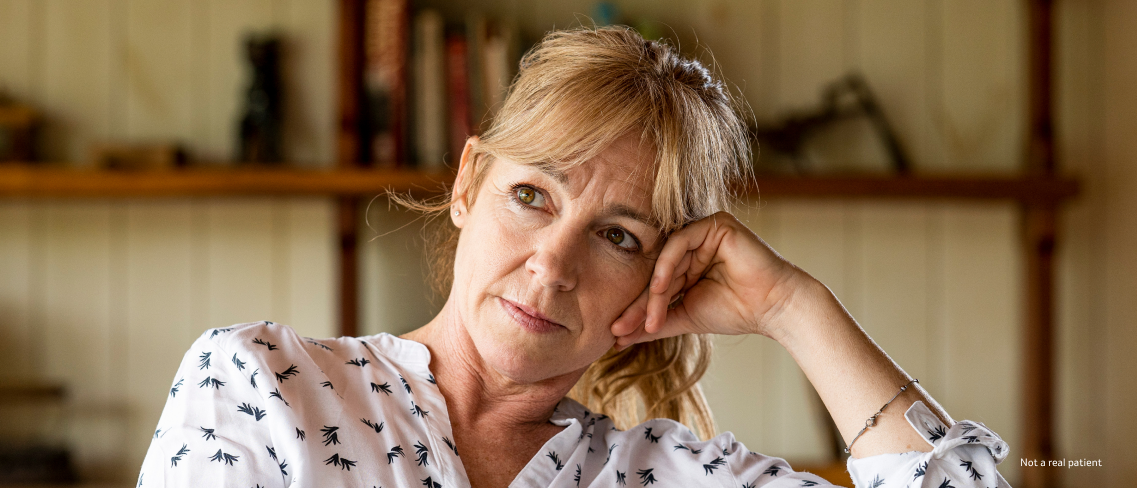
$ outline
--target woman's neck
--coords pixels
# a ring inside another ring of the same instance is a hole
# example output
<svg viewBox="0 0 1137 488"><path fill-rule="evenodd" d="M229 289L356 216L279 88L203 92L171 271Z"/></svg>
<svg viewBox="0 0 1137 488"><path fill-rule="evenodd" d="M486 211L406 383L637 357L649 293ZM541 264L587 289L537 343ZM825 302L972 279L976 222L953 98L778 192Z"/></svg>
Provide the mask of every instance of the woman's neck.
<svg viewBox="0 0 1137 488"><path fill-rule="evenodd" d="M454 428L481 430L491 427L507 433L544 428L557 405L571 389L584 371L579 371L533 383L518 383L504 376L483 361L464 323L448 301L441 312L428 324L401 337L425 344L431 353L431 368L439 388L446 399L450 418Z"/></svg>

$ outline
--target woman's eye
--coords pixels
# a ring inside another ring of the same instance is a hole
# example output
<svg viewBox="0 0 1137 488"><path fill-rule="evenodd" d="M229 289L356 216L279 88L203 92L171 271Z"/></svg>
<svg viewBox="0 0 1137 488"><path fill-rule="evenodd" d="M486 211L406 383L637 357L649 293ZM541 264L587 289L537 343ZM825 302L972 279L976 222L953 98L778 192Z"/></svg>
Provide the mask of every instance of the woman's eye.
<svg viewBox="0 0 1137 488"><path fill-rule="evenodd" d="M515 189L515 197L521 202L527 205L535 207L544 207L544 196L535 189L527 186L521 186Z"/></svg>
<svg viewBox="0 0 1137 488"><path fill-rule="evenodd" d="M604 236L611 242L622 248L629 250L633 250L638 247L636 240L622 229L618 228L611 228L604 231Z"/></svg>

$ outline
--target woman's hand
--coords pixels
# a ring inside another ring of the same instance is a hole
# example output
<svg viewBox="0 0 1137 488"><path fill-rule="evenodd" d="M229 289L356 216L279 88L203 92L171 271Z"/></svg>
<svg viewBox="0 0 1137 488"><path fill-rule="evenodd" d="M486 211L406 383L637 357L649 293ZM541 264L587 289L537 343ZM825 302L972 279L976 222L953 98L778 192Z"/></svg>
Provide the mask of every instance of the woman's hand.
<svg viewBox="0 0 1137 488"><path fill-rule="evenodd" d="M671 235L661 251L649 286L610 327L617 338L616 348L624 348L632 344L688 333L741 334L761 334L777 338L777 319L786 302L812 278L784 259L730 213L720 212L693 223Z"/></svg>

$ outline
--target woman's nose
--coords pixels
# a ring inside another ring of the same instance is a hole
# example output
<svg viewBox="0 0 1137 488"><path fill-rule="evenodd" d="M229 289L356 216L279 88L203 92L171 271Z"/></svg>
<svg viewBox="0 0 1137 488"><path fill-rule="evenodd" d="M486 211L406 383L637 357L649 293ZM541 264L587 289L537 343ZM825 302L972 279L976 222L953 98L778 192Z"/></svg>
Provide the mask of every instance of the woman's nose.
<svg viewBox="0 0 1137 488"><path fill-rule="evenodd" d="M556 289L560 291L569 291L575 288L584 259L582 251L587 245L587 241L581 237L581 231L567 228L569 226L557 226L561 228L547 229L539 239L534 252L528 259L526 263L526 269L542 286Z"/></svg>

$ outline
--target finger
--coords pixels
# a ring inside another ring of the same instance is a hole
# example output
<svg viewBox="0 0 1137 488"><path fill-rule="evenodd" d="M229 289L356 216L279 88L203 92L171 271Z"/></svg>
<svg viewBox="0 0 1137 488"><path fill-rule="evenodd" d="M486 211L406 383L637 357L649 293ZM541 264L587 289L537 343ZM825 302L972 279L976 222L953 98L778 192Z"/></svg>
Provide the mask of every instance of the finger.
<svg viewBox="0 0 1137 488"><path fill-rule="evenodd" d="M632 345L680 335L686 333L697 332L683 303L679 303L674 309L666 311L666 320L659 331L652 333L647 331L644 327L639 327L632 333L618 338L615 346L618 352L632 346Z"/></svg>
<svg viewBox="0 0 1137 488"><path fill-rule="evenodd" d="M663 290L658 292L652 292L648 298L645 319L648 320L653 315L652 311L665 310L676 291L672 290L674 287L674 281L686 276L692 261L691 253L687 251L671 273L671 284Z"/></svg>
<svg viewBox="0 0 1137 488"><path fill-rule="evenodd" d="M653 293L661 293L666 290L678 265L688 252L698 248L704 242L709 226L703 221L697 221L689 226L676 232L669 237L656 262L650 288Z"/></svg>
<svg viewBox="0 0 1137 488"><path fill-rule="evenodd" d="M666 291L661 294L657 294L653 293L649 298L647 306L647 315L645 319L645 328L646 332L653 333L659 332L667 318L668 307L675 296L682 291L686 283L686 275L681 273L675 275Z"/></svg>
<svg viewBox="0 0 1137 488"><path fill-rule="evenodd" d="M644 291L622 313L613 323L611 327L612 334L618 337L632 333L643 323L646 316L649 295L649 290L645 287Z"/></svg>

